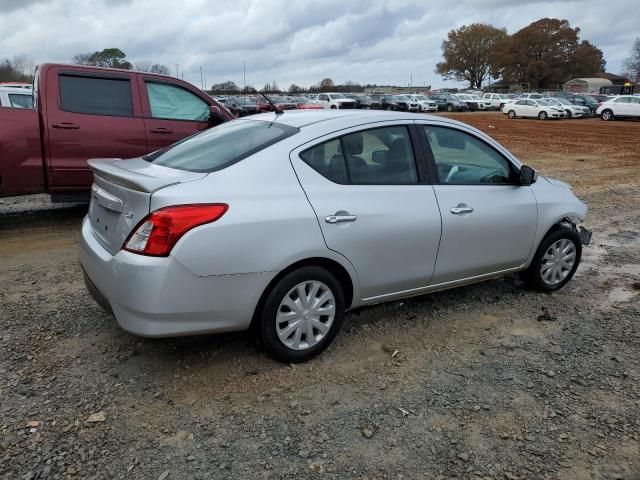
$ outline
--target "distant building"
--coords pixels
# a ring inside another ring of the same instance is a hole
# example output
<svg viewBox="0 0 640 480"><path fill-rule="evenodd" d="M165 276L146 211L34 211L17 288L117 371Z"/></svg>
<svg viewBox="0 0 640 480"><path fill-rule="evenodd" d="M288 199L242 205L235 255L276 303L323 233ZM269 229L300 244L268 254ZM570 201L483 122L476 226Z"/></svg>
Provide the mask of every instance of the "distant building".
<svg viewBox="0 0 640 480"><path fill-rule="evenodd" d="M598 72L591 77L577 78L570 80L564 84L562 91L576 93L602 93L606 94L613 93L617 94L626 93L625 89L633 87L633 83L627 78L617 75L604 72Z"/></svg>

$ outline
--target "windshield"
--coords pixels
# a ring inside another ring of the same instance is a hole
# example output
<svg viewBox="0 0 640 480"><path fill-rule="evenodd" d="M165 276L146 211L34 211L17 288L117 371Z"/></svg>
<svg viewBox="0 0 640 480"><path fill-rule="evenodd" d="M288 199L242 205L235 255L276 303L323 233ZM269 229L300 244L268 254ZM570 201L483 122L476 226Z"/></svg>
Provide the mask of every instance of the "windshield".
<svg viewBox="0 0 640 480"><path fill-rule="evenodd" d="M556 106L557 104L552 101L540 99L536 99L537 103L542 106Z"/></svg>
<svg viewBox="0 0 640 480"><path fill-rule="evenodd" d="M194 172L210 172L222 169L251 155L298 132L297 128L273 122L250 120L234 120L189 137L165 148L152 153L142 158L151 163L172 168Z"/></svg>
<svg viewBox="0 0 640 480"><path fill-rule="evenodd" d="M571 102L570 102L564 98L557 98L554 100L561 104L568 105L572 105Z"/></svg>
<svg viewBox="0 0 640 480"><path fill-rule="evenodd" d="M363 95L359 96L360 101L373 101L371 97L366 95Z"/></svg>
<svg viewBox="0 0 640 480"><path fill-rule="evenodd" d="M586 96L585 98L584 96L585 103L589 105L596 105L599 103L591 97Z"/></svg>
<svg viewBox="0 0 640 480"><path fill-rule="evenodd" d="M329 97L333 99L342 99L347 98L343 95L338 93L339 94L330 94Z"/></svg>
<svg viewBox="0 0 640 480"><path fill-rule="evenodd" d="M408 97L403 95L399 95L395 97L398 101L400 101L405 102L410 101Z"/></svg>
<svg viewBox="0 0 640 480"><path fill-rule="evenodd" d="M273 103L277 103L281 104L286 103L291 103L286 98L278 96L269 96L269 98Z"/></svg>

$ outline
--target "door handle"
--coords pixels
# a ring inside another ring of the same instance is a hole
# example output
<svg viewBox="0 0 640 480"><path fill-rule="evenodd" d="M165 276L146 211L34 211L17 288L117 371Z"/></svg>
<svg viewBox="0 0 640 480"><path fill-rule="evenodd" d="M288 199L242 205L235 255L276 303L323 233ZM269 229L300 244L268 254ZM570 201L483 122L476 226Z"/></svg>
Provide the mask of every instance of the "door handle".
<svg viewBox="0 0 640 480"><path fill-rule="evenodd" d="M169 134L170 134L174 132L170 129L163 127L157 127L159 128L154 128L150 129L151 134L152 133Z"/></svg>
<svg viewBox="0 0 640 480"><path fill-rule="evenodd" d="M330 224L343 223L353 222L357 220L357 216L348 214L347 212L336 212L336 214L325 217L325 222Z"/></svg>
<svg viewBox="0 0 640 480"><path fill-rule="evenodd" d="M56 123L51 125L52 128L65 129L80 129L79 125L67 122L63 122L59 123Z"/></svg>
<svg viewBox="0 0 640 480"><path fill-rule="evenodd" d="M471 213L475 210L471 207L461 204L456 207L451 208L451 213L457 215L468 213Z"/></svg>

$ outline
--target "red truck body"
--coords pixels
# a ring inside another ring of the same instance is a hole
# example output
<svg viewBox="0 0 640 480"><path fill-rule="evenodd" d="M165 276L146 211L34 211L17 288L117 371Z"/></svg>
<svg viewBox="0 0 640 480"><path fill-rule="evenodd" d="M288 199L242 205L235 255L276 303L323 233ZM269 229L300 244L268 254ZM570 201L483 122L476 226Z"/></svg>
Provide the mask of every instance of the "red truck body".
<svg viewBox="0 0 640 480"><path fill-rule="evenodd" d="M192 85L179 79L156 74L76 65L44 64L37 68L34 84L35 109L0 108L0 196L19 195L47 192L54 197L70 198L87 196L93 179L86 161L91 158L131 158L141 156L171 144L183 138L235 117L219 103Z"/></svg>

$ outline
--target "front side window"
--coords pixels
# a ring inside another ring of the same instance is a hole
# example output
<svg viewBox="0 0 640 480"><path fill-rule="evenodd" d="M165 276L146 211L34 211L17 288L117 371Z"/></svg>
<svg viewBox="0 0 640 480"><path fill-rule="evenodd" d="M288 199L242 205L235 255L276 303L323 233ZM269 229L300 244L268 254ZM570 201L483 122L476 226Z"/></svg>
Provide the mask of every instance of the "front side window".
<svg viewBox="0 0 640 480"><path fill-rule="evenodd" d="M298 132L297 128L273 122L250 120L234 120L189 137L170 146L145 156L144 159L155 164L177 169L195 172L210 172L223 169L268 147Z"/></svg>
<svg viewBox="0 0 640 480"><path fill-rule="evenodd" d="M59 78L60 102L60 108L64 111L78 113L98 115L132 117L133 113L131 89L129 79L89 77L85 76L61 74Z"/></svg>
<svg viewBox="0 0 640 480"><path fill-rule="evenodd" d="M408 129L403 126L379 128L352 133L311 148L302 153L301 157L306 163L328 179L337 183L347 183L365 185L384 185L418 183L418 176L409 133Z"/></svg>
<svg viewBox="0 0 640 480"><path fill-rule="evenodd" d="M33 108L33 97L30 95L12 94L8 95L11 107L16 108L22 108L29 109Z"/></svg>
<svg viewBox="0 0 640 480"><path fill-rule="evenodd" d="M147 93L151 109L151 117L159 119L200 121L208 121L210 114L209 105L198 96L181 87L165 83L153 82L146 82Z"/></svg>
<svg viewBox="0 0 640 480"><path fill-rule="evenodd" d="M513 174L510 162L483 141L464 132L448 128L432 126L425 126L424 128L433 156L437 171L439 182L443 184L503 184L512 183Z"/></svg>

